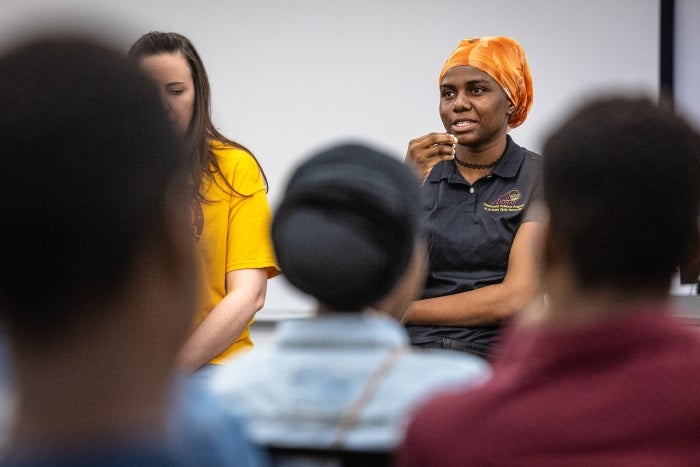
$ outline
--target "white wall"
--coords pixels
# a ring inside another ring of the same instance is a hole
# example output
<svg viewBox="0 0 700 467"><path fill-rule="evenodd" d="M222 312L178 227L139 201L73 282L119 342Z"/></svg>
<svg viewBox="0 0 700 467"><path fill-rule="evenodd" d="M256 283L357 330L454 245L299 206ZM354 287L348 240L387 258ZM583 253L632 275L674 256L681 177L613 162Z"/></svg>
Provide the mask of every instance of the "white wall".
<svg viewBox="0 0 700 467"><path fill-rule="evenodd" d="M269 178L271 203L276 206L289 172L298 161L314 149L340 139L359 138L402 156L410 139L431 131L442 131L438 113L437 75L446 57L462 38L484 35L509 35L519 40L526 49L533 73L536 100L526 124L512 132L517 142L538 152L553 123L571 110L576 101L593 94L623 90L656 97L658 85L659 39L659 0L498 0L480 1L458 0L275 0L237 1L215 0L186 3L166 0L63 0L0 0L0 42L59 18L89 18L90 28L117 35L125 49L141 34L149 30L174 30L188 35L201 53L212 82L214 121L224 133L251 148L263 164ZM282 278L270 281L267 305L261 316L271 316L278 311L308 310L309 302L291 291Z"/></svg>
<svg viewBox="0 0 700 467"><path fill-rule="evenodd" d="M700 43L700 3L696 0L676 0L675 29L675 37L676 47L674 73L674 92L677 109L688 117L700 128L700 78L700 55L697 50Z"/></svg>

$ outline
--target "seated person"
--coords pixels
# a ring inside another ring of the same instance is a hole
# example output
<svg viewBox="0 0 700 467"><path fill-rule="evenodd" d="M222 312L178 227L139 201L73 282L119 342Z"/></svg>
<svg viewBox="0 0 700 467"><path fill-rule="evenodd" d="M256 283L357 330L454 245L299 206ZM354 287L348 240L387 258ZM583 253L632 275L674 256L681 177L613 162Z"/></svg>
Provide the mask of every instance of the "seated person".
<svg viewBox="0 0 700 467"><path fill-rule="evenodd" d="M6 91L0 102L0 199L4 228L0 229L0 327L7 342L17 406L0 466L224 466L208 455L205 464L188 437L176 429L191 421L189 436L200 446L204 419L190 414L188 405L172 409L177 395L174 365L192 320L195 291L194 254L191 234L185 160L154 85L115 48L92 38L60 36L31 37L9 47L0 57L0 88ZM240 447L239 459L248 460L247 451L253 447L242 438L229 440ZM261 465L244 462L235 465Z"/></svg>
<svg viewBox="0 0 700 467"><path fill-rule="evenodd" d="M427 350L412 348L407 334L400 322L424 282L426 258L418 184L413 173L400 160L360 144L342 144L313 156L295 170L273 219L272 236L278 260L288 282L317 301L316 316L305 319L290 319L278 325L271 350L244 355L212 374L211 384L215 393L225 399L228 408L248 415L253 439L266 446L390 452L400 441L410 410L430 392L448 387L470 387L484 381L490 373L487 362L476 356L440 349Z"/></svg>
<svg viewBox="0 0 700 467"><path fill-rule="evenodd" d="M700 197L700 135L682 118L646 99L608 98L585 104L550 137L543 150L544 200L548 218L540 239L542 281L547 302L522 314L508 331L490 381L471 392L457 391L440 396L421 407L411 422L400 456L399 466L462 466L466 465L527 466L698 466L700 438L696 432L700 423L700 336L696 329L679 324L668 292L672 277L698 234L697 219Z"/></svg>

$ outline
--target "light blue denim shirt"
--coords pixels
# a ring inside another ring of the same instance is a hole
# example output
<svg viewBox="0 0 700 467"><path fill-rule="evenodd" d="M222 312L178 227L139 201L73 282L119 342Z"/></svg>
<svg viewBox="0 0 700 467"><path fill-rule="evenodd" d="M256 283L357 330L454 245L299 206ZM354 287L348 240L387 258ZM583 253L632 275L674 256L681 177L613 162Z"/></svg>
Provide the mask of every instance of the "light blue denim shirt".
<svg viewBox="0 0 700 467"><path fill-rule="evenodd" d="M206 385L205 380L194 377L179 377L176 384L176 390L168 424L170 448L184 465L215 467L219 466L254 467L263 467L269 465L266 453L257 446L248 436L241 416L224 410Z"/></svg>
<svg viewBox="0 0 700 467"><path fill-rule="evenodd" d="M230 466L243 467L263 467L270 465L266 454L249 439L240 416L221 410L216 399L202 381L184 376L177 376L168 425L168 435L164 440L160 437L149 439L130 439L127 445L95 446L94 450L61 452L41 452L38 445L26 451L14 452L12 459L7 459L4 451L14 406L15 395L12 386L12 375L6 346L0 339L0 466L66 466L80 465L121 466L162 466L166 465L220 467Z"/></svg>
<svg viewBox="0 0 700 467"><path fill-rule="evenodd" d="M467 354L444 350L421 350L410 347L408 337L403 327L393 319L376 314L342 313L313 318L289 320L278 325L272 347L266 351L253 351L234 359L227 365L211 374L210 386L214 393L222 398L226 410L240 413L247 418L253 440L262 444L302 447L330 447L336 437L340 421L358 399L372 376L391 354L400 353L360 412L357 421L346 434L342 447L369 450L385 450L394 448L401 440L412 409L435 391L480 384L490 375L490 368L484 360Z"/></svg>

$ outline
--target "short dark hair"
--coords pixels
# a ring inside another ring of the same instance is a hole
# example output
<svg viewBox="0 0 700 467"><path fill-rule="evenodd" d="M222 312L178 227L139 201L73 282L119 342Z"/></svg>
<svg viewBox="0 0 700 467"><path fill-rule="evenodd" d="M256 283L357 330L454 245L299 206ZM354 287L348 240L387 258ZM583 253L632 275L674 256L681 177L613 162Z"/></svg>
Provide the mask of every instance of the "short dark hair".
<svg viewBox="0 0 700 467"><path fill-rule="evenodd" d="M184 161L177 138L167 119L155 86L115 48L94 38L53 36L33 39L15 46L0 57L0 89L4 90L0 104L0 203L3 221L0 237L0 317L11 331L22 333L25 338L44 338L60 334L91 311L89 306L118 296L139 253L162 234L168 188L183 170Z"/></svg>
<svg viewBox="0 0 700 467"><path fill-rule="evenodd" d="M602 286L668 289L670 280L696 231L700 191L700 136L686 121L666 106L661 106L645 98L609 97L585 104L557 129L545 144L543 152L544 197L549 210L552 230L566 242L580 286L590 289Z"/></svg>
<svg viewBox="0 0 700 467"><path fill-rule="evenodd" d="M412 171L396 158L362 144L350 143L334 146L311 157L297 168L290 179L283 199L277 209L273 220L272 235L278 261L289 282L321 303L337 311L360 311L385 297L404 274L423 231L418 187L419 183Z"/></svg>

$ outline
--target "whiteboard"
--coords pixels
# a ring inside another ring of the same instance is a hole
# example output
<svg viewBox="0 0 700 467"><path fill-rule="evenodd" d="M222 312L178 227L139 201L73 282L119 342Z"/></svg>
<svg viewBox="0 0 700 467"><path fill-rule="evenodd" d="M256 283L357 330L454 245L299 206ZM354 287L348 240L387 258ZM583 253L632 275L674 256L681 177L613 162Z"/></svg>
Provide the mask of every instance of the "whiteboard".
<svg viewBox="0 0 700 467"><path fill-rule="evenodd" d="M169 0L0 0L0 44L59 20L77 23L84 29L109 33L126 49L139 36L148 30L178 31L191 38L201 55L211 79L214 123L225 134L250 148L260 160L269 179L271 204L274 210L292 168L312 151L340 140L359 139L402 158L409 140L428 132L443 131L438 114L437 76L445 59L462 38L486 35L508 35L523 43L532 69L535 93L534 104L528 120L511 134L519 144L538 152L553 125L581 100L593 95L623 91L657 98L659 77L659 0L490 0L486 3L464 0L308 0L244 1L210 0L173 2ZM267 301L258 318L308 312L312 302L290 288L282 277L269 281Z"/></svg>

